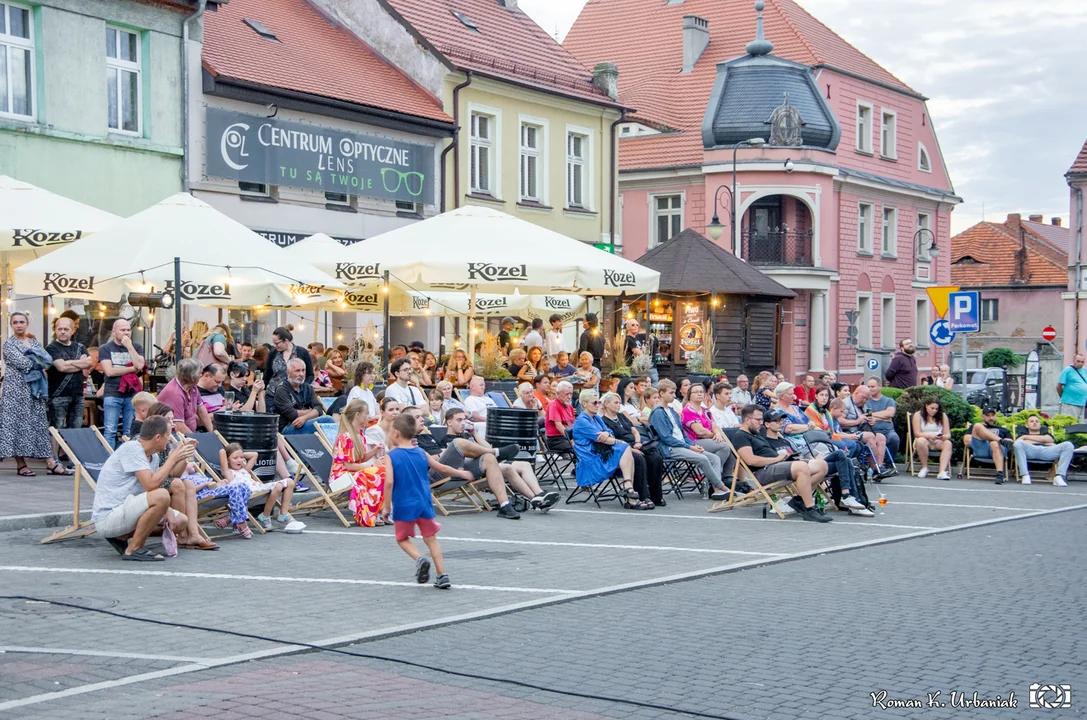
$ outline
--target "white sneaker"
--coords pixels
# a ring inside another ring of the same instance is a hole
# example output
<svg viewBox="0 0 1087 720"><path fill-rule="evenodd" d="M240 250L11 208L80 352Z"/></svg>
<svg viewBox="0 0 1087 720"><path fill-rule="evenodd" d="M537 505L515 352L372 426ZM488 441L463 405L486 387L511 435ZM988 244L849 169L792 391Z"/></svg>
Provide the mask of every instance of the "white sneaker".
<svg viewBox="0 0 1087 720"><path fill-rule="evenodd" d="M918 478L923 478L927 477L928 473L928 469L927 466L926 466L919 471L917 475Z"/></svg>
<svg viewBox="0 0 1087 720"><path fill-rule="evenodd" d="M1055 475L1053 482L1054 486L1059 487L1067 487L1067 483L1062 475Z"/></svg>
<svg viewBox="0 0 1087 720"><path fill-rule="evenodd" d="M788 515L795 514L796 511L785 501L780 500L773 505L784 515Z"/></svg>
<svg viewBox="0 0 1087 720"><path fill-rule="evenodd" d="M292 459L287 460L285 464L288 471L292 477L298 474L299 469L299 465L297 461L292 458Z"/></svg>
<svg viewBox="0 0 1087 720"><path fill-rule="evenodd" d="M860 516L865 517L875 517L874 513L866 508L862 507L858 509L850 507L848 512L852 515Z"/></svg>
<svg viewBox="0 0 1087 720"><path fill-rule="evenodd" d="M939 480L943 480L948 481L951 479L949 473L945 471L944 472L940 472L937 476L938 481Z"/></svg>
<svg viewBox="0 0 1087 720"><path fill-rule="evenodd" d="M1021 476L1019 480L1021 484L1026 485L1031 485L1032 483L1031 477L1028 475L1024 475L1026 476Z"/></svg>
<svg viewBox="0 0 1087 720"><path fill-rule="evenodd" d="M848 496L843 496L841 500L841 505L849 509L862 509L865 507L856 499L852 495Z"/></svg>

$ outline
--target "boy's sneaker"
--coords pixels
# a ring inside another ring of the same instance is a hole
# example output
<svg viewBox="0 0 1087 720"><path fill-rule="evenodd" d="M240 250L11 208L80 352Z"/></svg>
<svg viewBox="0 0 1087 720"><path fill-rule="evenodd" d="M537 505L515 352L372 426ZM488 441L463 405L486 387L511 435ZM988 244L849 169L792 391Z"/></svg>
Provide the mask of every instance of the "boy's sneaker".
<svg viewBox="0 0 1087 720"><path fill-rule="evenodd" d="M1024 485L1031 485L1032 483L1031 477L1029 475L1020 476L1020 483Z"/></svg>
<svg viewBox="0 0 1087 720"><path fill-rule="evenodd" d="M843 496L840 504L850 510L857 509L863 509L865 506L858 501L857 499L850 495L848 496Z"/></svg>
<svg viewBox="0 0 1087 720"><path fill-rule="evenodd" d="M257 520L264 530L272 530L272 522L271 518L267 516L262 512L257 516Z"/></svg>
<svg viewBox="0 0 1087 720"><path fill-rule="evenodd" d="M431 564L428 558L421 556L416 561L416 581L420 584L424 584L428 582L430 578L430 574Z"/></svg>
<svg viewBox="0 0 1087 720"><path fill-rule="evenodd" d="M995 484L1000 485L1005 483L1005 476L1003 471L998 471L995 476Z"/></svg>
<svg viewBox="0 0 1087 720"><path fill-rule="evenodd" d="M500 518L516 520L520 519L520 514L513 508L512 503L507 503L507 504L500 506L497 512L497 516Z"/></svg>
<svg viewBox="0 0 1087 720"><path fill-rule="evenodd" d="M824 513L819 512L817 508L813 506L812 508L805 508L797 512L797 513L803 520L822 523L831 522L832 518Z"/></svg>
<svg viewBox="0 0 1087 720"><path fill-rule="evenodd" d="M449 589L451 585L448 575L443 573L436 576L436 578L433 584L435 588L442 589Z"/></svg>
<svg viewBox="0 0 1087 720"><path fill-rule="evenodd" d="M1067 483L1062 475L1055 475L1053 482L1054 486L1059 487L1067 487Z"/></svg>
<svg viewBox="0 0 1087 720"><path fill-rule="evenodd" d="M311 488L300 481L295 484L294 491L298 493L303 493L308 492Z"/></svg>

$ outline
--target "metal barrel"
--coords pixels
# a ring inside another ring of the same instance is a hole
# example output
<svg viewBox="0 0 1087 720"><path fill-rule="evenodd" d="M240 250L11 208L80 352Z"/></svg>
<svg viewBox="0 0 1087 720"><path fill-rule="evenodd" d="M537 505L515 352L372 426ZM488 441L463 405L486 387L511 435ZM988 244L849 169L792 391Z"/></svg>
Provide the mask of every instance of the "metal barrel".
<svg viewBox="0 0 1087 720"><path fill-rule="evenodd" d="M492 407L487 411L486 434L486 441L495 448L515 443L521 449L517 459L531 459L536 457L538 436L538 411L516 408L498 408Z"/></svg>
<svg viewBox="0 0 1087 720"><path fill-rule="evenodd" d="M224 411L213 414L214 427L227 442L238 442L245 451L255 451L258 455L254 472L260 480L266 482L274 480L276 475L275 469L276 463L279 418L277 414L240 411Z"/></svg>

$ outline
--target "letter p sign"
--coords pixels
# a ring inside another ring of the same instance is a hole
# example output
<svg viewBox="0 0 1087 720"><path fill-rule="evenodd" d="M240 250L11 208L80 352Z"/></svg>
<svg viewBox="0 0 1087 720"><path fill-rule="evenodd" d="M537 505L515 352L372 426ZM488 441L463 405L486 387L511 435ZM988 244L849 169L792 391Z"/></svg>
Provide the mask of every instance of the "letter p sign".
<svg viewBox="0 0 1087 720"><path fill-rule="evenodd" d="M949 323L951 333L970 332L980 332L980 294L974 290L967 292L954 292L949 295L950 314Z"/></svg>

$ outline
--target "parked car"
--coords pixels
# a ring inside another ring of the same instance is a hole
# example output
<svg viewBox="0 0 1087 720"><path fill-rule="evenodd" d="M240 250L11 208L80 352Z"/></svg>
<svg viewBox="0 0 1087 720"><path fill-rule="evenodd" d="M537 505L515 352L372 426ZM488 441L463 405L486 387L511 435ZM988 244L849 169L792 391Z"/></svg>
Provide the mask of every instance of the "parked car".
<svg viewBox="0 0 1087 720"><path fill-rule="evenodd" d="M1003 368L967 369L966 398L969 403L983 408L988 406L1004 411L1004 398L1005 372ZM962 391L962 371L954 371L951 375L955 382L955 391Z"/></svg>

